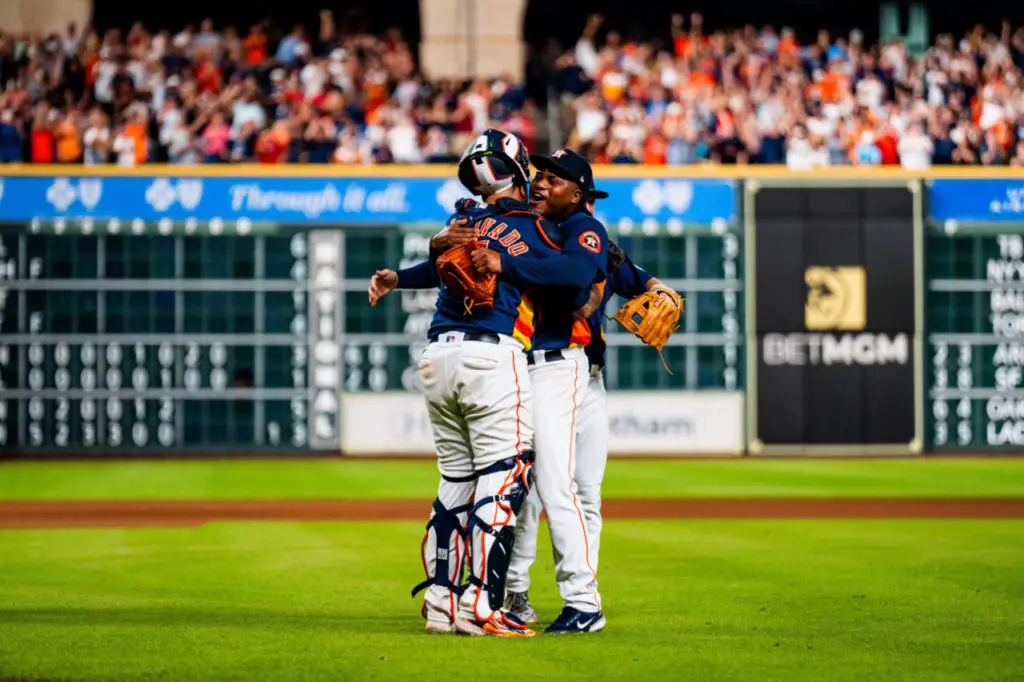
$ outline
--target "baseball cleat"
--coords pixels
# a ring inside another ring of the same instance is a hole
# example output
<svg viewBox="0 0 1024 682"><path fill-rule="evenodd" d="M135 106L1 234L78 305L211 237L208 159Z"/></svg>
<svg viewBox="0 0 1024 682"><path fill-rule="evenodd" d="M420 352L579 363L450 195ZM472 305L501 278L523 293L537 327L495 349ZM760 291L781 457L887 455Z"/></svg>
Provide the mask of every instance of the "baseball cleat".
<svg viewBox="0 0 1024 682"><path fill-rule="evenodd" d="M515 616L525 624L533 624L538 622L537 613L530 603L527 592L507 592L505 603L505 610Z"/></svg>
<svg viewBox="0 0 1024 682"><path fill-rule="evenodd" d="M491 617L485 620L469 619L457 617L454 624L455 631L459 633L474 636L521 637L532 637L537 633L513 615L501 610L492 613Z"/></svg>
<svg viewBox="0 0 1024 682"><path fill-rule="evenodd" d="M586 612L566 606L555 621L544 630L545 633L560 634L577 634L597 632L605 628L606 620L601 611L593 612Z"/></svg>

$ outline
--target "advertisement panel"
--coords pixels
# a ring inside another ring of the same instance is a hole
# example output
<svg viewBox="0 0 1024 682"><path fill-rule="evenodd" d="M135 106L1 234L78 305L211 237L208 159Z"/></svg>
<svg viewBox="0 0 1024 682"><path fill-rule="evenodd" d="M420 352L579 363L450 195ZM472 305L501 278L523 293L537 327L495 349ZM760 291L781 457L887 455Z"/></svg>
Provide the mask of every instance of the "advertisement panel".
<svg viewBox="0 0 1024 682"><path fill-rule="evenodd" d="M624 392L608 394L608 412L610 431L609 453L613 456L725 456L741 454L744 448L743 427L743 393L730 391L707 391L703 392ZM353 456L430 456L433 452L430 423L423 397L414 393L388 392L347 394L342 397L342 453Z"/></svg>
<svg viewBox="0 0 1024 682"><path fill-rule="evenodd" d="M392 223L442 223L451 213L456 200L470 195L455 178L439 169L437 177L407 177L396 171L395 176L352 177L311 176L298 177L205 175L146 175L144 170L132 175L24 175L0 176L0 222L60 219L106 221L231 222L241 220L269 223L350 225ZM601 180L601 185L611 196L600 203L600 218L609 224L621 221L705 225L736 220L736 181L729 179L697 179L619 178Z"/></svg>
<svg viewBox="0 0 1024 682"><path fill-rule="evenodd" d="M748 336L756 355L750 359L755 404L749 415L750 451L755 454L860 454L907 453L918 451L916 370L918 357L915 193L903 187L850 188L821 186L811 188L762 187L755 193L753 214L755 273Z"/></svg>
<svg viewBox="0 0 1024 682"><path fill-rule="evenodd" d="M1018 223L1024 220L1024 179L1001 178L997 179L935 179L930 182L928 214L931 221L937 224L952 223Z"/></svg>

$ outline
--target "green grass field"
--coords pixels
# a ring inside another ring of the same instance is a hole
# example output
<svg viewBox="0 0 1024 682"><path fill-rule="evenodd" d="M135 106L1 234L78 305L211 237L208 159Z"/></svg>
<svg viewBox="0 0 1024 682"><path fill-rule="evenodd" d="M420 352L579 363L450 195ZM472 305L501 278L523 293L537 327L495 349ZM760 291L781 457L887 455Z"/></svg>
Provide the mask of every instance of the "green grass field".
<svg viewBox="0 0 1024 682"><path fill-rule="evenodd" d="M434 461L301 460L232 460L210 461L184 461L0 463L0 499L37 500L87 499L106 500L151 499L422 499L430 497L437 486L437 470ZM813 498L858 497L1024 497L1024 459L972 459L816 460L611 460L604 480L605 498L767 498L790 497Z"/></svg>
<svg viewBox="0 0 1024 682"><path fill-rule="evenodd" d="M450 680L455 678L689 680L1024 680L1024 521L608 521L602 538L601 587L610 626L600 635L506 640L426 636L409 588L422 578L417 551L423 527L417 523L217 523L187 528L0 531L0 679L67 680ZM431 462L316 462L0 463L0 499L429 498L437 478ZM609 497L1024 497L1024 460L971 460L917 461L720 461L613 462L606 481ZM543 618L552 619L559 609L550 556L541 555L531 592Z"/></svg>

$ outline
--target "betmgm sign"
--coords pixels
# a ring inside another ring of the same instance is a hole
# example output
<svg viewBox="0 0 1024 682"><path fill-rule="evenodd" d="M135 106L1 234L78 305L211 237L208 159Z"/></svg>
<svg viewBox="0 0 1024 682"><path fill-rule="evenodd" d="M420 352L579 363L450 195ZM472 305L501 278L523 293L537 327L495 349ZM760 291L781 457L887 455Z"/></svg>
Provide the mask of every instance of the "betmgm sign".
<svg viewBox="0 0 1024 682"><path fill-rule="evenodd" d="M752 351L749 360L748 447L753 454L904 454L920 451L916 374L919 370L917 260L915 245L920 237L920 226L915 224L916 186L856 188L816 186L812 189L756 185L748 190L748 255L748 333Z"/></svg>
<svg viewBox="0 0 1024 682"><path fill-rule="evenodd" d="M862 366L891 363L908 366L911 355L911 337L908 333L878 334L866 331L867 321L866 270L860 266L846 267L813 266L806 269L804 280L807 287L805 308L805 332L787 333L768 333L764 335L761 354L764 364L771 366L788 365L792 366L845 364Z"/></svg>

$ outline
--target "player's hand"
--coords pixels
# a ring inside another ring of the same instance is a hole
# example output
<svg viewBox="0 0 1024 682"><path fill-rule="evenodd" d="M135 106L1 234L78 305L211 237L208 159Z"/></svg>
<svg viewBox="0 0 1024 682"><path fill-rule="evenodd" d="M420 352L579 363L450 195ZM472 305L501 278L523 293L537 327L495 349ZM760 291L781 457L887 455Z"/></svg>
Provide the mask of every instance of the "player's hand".
<svg viewBox="0 0 1024 682"><path fill-rule="evenodd" d="M440 251L444 251L454 246L474 240L477 236L475 228L469 227L469 221L465 218L459 218L447 226L431 239L431 247L436 250Z"/></svg>
<svg viewBox="0 0 1024 682"><path fill-rule="evenodd" d="M476 269L479 274L498 274L502 272L500 253L489 249L481 247L473 251L471 258Z"/></svg>
<svg viewBox="0 0 1024 682"><path fill-rule="evenodd" d="M674 299L670 293L663 288L659 288L654 290L659 294L659 300L663 302L668 301L673 305L675 305Z"/></svg>
<svg viewBox="0 0 1024 682"><path fill-rule="evenodd" d="M396 288L398 281L398 276L396 271L386 269L384 270L378 270L372 277L368 288L369 302L371 307L375 307L380 299L390 293Z"/></svg>

